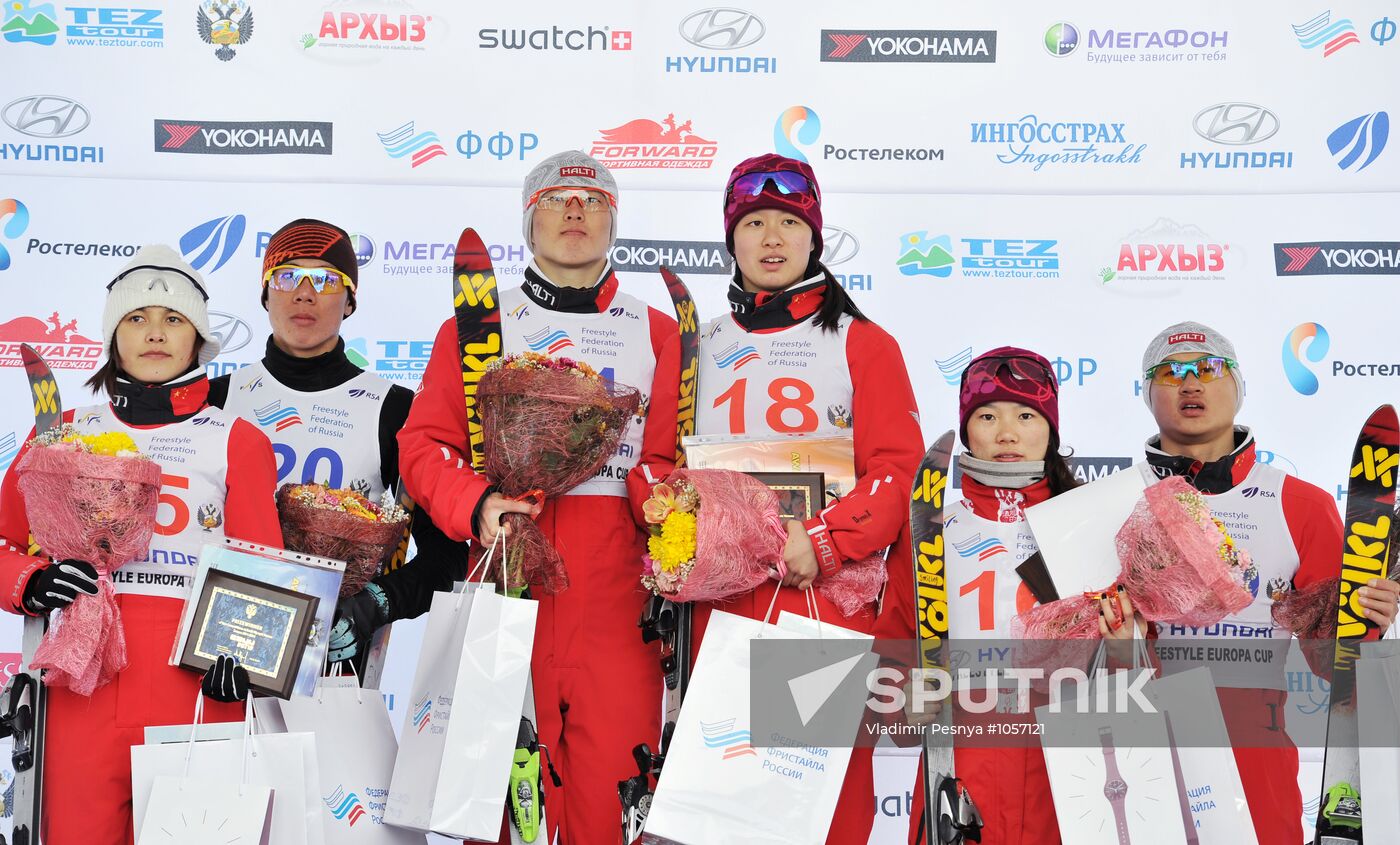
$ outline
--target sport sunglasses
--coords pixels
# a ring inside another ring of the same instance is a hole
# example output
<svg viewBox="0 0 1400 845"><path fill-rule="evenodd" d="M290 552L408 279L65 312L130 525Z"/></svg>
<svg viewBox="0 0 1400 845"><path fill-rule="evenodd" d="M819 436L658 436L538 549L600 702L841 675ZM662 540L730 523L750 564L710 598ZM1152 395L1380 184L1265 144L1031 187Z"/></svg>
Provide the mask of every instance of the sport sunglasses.
<svg viewBox="0 0 1400 845"><path fill-rule="evenodd" d="M1180 386L1188 374L1193 374L1203 385L1227 376L1232 368L1237 367L1237 361L1221 356L1204 356L1190 361L1165 361L1155 365L1145 372L1146 378L1154 384L1166 386Z"/></svg>
<svg viewBox="0 0 1400 845"><path fill-rule="evenodd" d="M285 292L294 292L300 285L303 280L309 280L316 293L327 295L338 293L344 287L351 291L355 291L355 283L345 274L332 268L310 268L291 265L281 265L270 268L264 275L264 283L273 289Z"/></svg>

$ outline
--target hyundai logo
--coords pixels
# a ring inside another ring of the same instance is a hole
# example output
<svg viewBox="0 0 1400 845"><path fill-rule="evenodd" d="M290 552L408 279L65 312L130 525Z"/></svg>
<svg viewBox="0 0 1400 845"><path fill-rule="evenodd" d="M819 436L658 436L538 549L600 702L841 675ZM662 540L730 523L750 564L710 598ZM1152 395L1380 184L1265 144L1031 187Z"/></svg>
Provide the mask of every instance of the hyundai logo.
<svg viewBox="0 0 1400 845"><path fill-rule="evenodd" d="M683 19L679 27L679 32L686 41L700 48L716 50L735 50L754 44L764 36L766 29L761 19L746 11L734 8L720 7L696 11Z"/></svg>
<svg viewBox="0 0 1400 845"><path fill-rule="evenodd" d="M80 103L63 97L48 95L35 95L14 100L5 106L0 115L11 128L23 134L39 138L62 138L79 133L89 125L90 117L88 110Z"/></svg>
<svg viewBox="0 0 1400 845"><path fill-rule="evenodd" d="M1221 103L1206 108L1195 116L1193 124L1196 133L1207 140L1224 145L1245 145L1259 143L1273 136L1281 128L1276 114L1261 106L1247 103Z"/></svg>
<svg viewBox="0 0 1400 845"><path fill-rule="evenodd" d="M248 345L252 338L251 328L246 322L234 315L222 312L210 310L209 315L209 330L219 340L222 354L238 350Z"/></svg>
<svg viewBox="0 0 1400 845"><path fill-rule="evenodd" d="M855 257L859 249L859 242L851 232L835 226L825 225L822 229L823 253L821 259L823 263L829 267L844 263Z"/></svg>

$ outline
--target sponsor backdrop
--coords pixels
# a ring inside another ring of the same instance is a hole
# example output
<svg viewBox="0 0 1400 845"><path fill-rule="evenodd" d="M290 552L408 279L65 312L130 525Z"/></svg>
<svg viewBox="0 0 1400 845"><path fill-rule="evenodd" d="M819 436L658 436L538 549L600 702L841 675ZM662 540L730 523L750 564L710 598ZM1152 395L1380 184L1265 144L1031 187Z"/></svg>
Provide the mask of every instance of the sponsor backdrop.
<svg viewBox="0 0 1400 845"><path fill-rule="evenodd" d="M1400 400L1400 360L1393 337L1400 259L1400 141L1390 139L1390 116L1400 117L1400 13L1381 1L1276 3L1263 13L1197 1L1136 10L1082 2L1001 5L889 3L865 10L829 1L802 6L746 0L735 6L624 3L594 8L553 2L493 11L440 2L148 2L91 8L18 0L2 8L0 58L10 82L0 104L0 396L0 469L7 467L32 424L17 344L34 343L56 369L69 406L88 399L80 385L100 361L102 287L140 243L172 243L206 275L224 351L209 371L222 374L259 358L268 326L257 299L260 261L270 233L294 216L325 216L357 235L363 306L344 326L350 355L363 367L413 387L426 363L435 327L450 314L447 267L457 231L470 224L483 232L504 285L519 278L527 259L518 221L521 176L547 153L581 148L613 167L623 188L616 262L630 291L666 308L656 265L663 261L686 277L704 315L723 314L727 267L719 195L730 166L747 156L774 150L810 161L825 186L826 260L865 310L901 340L930 439L955 421L957 376L975 353L1009 342L1031 347L1050 357L1062 382L1063 436L1086 479L1136 460L1153 421L1141 402L1140 350L1158 329L1179 319L1205 320L1235 340L1248 390L1241 420L1256 427L1262 457L1341 496L1354 429L1376 403ZM876 842L897 842L911 763L882 760ZM399 721L419 630L407 624L397 630L385 690ZM18 650L18 622L0 618L0 649ZM1309 797L1317 767L1303 767Z"/></svg>

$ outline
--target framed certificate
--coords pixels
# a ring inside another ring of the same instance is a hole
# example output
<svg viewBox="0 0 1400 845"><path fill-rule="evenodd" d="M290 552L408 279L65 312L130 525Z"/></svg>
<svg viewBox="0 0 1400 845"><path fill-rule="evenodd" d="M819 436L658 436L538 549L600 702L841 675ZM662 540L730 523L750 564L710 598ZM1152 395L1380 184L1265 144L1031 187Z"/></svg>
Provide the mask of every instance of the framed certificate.
<svg viewBox="0 0 1400 845"><path fill-rule="evenodd" d="M750 476L764 483L777 496L780 514L785 519L804 521L813 517L824 508L825 494L825 478L822 472L748 472Z"/></svg>
<svg viewBox="0 0 1400 845"><path fill-rule="evenodd" d="M287 589L212 568L206 575L201 592L195 601L190 632L180 657L179 666L203 673L222 655L234 656L247 671L252 689L285 699L291 696L320 601L319 596Z"/></svg>

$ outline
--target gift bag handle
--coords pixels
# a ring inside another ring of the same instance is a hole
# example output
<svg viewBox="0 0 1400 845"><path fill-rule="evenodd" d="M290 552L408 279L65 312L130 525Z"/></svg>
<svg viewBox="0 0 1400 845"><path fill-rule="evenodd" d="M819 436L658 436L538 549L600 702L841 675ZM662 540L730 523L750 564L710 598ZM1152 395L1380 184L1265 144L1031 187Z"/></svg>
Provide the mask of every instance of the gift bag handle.
<svg viewBox="0 0 1400 845"><path fill-rule="evenodd" d="M465 583L467 585L471 584L477 573L481 571L481 578L478 583L484 584L486 579L490 576L490 564L498 546L500 547L499 563L502 588L504 591L506 580L506 573L505 569L506 551L505 535L504 531L498 531L495 539L483 557L468 574ZM465 585L462 593L466 594Z"/></svg>
<svg viewBox="0 0 1400 845"><path fill-rule="evenodd" d="M338 661L332 664L328 674L321 680L344 677L343 665L348 665L351 676L355 678L355 683L357 703L363 704L361 683L352 661ZM323 703L323 697L325 686L322 682L317 688L317 704Z"/></svg>
<svg viewBox="0 0 1400 845"><path fill-rule="evenodd" d="M239 796L243 795L243 789L247 782L248 760L253 721L252 695L249 695L245 702L245 708L239 788ZM187 750L181 777L182 781L188 778L198 726L202 724L204 695L197 691L194 718L191 726L190 737L186 744Z"/></svg>

